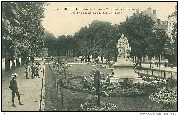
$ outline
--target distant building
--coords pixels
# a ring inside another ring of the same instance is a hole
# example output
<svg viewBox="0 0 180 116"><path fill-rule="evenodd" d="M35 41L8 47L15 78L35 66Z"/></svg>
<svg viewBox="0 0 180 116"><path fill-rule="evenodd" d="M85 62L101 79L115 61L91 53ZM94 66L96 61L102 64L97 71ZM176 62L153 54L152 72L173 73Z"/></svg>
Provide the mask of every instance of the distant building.
<svg viewBox="0 0 180 116"><path fill-rule="evenodd" d="M148 10L142 11L142 14L146 15L150 17L151 17L152 20L157 23L157 19L156 10L152 10L149 6L149 8L146 9Z"/></svg>
<svg viewBox="0 0 180 116"><path fill-rule="evenodd" d="M152 10L149 6L149 8L146 8L148 9L142 12L145 16L146 15L149 16L155 23L154 30L163 30L167 32L168 25L168 21L161 21L161 20L157 18L156 10Z"/></svg>

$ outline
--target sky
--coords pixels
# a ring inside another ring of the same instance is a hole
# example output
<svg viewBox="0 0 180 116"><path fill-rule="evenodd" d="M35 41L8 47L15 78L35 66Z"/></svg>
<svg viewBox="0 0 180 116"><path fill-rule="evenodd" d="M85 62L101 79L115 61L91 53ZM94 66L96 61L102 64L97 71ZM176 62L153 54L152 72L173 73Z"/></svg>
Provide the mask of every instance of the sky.
<svg viewBox="0 0 180 116"><path fill-rule="evenodd" d="M126 17L131 15L136 12L136 9L139 9L140 12L145 10L150 7L152 10L156 10L157 18L163 20L168 20L168 15L172 14L175 10L176 2L51 2L49 5L45 6L45 10L44 14L45 18L43 18L42 24L45 29L51 33L52 33L57 37L61 35L72 35L76 32L82 27L87 26L94 20L105 21L111 22L113 24L118 24L121 22L125 21ZM85 13L92 13L90 14L81 14L83 13L87 12ZM100 14L92 14L94 13L102 13ZM107 14L104 13L109 13Z"/></svg>

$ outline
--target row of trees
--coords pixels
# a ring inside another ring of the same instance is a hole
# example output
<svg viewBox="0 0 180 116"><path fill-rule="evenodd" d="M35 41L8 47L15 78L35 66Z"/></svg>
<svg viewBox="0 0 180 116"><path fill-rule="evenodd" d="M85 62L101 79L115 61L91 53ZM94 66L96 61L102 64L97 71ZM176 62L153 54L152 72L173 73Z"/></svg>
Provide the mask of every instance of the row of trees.
<svg viewBox="0 0 180 116"><path fill-rule="evenodd" d="M48 48L48 55L51 56L76 56L77 54L76 52L78 48L77 40L73 39L73 37L71 36L67 36L63 35L56 38L54 35L46 31L45 30L44 37L45 42L44 47L47 48Z"/></svg>
<svg viewBox="0 0 180 116"><path fill-rule="evenodd" d="M45 47L47 47L49 50L49 55L61 55L80 56L85 56L87 59L91 54L95 59L98 55L99 56L105 57L110 60L114 57L115 57L117 51L115 46L117 39L118 41L118 36L120 36L120 34L118 30L118 25L113 25L109 22L101 21L94 21L88 26L82 27L81 29L72 36L67 36L63 35L56 38L51 34L47 32L46 31L45 38L45 42L46 40Z"/></svg>
<svg viewBox="0 0 180 116"><path fill-rule="evenodd" d="M87 26L83 27L77 32L72 36L61 36L57 38L59 39L54 39L54 44L52 44L50 48L50 52L54 53L54 55L65 55L65 53L70 51L74 53L73 55L77 56L81 55L86 56L87 59L91 54L95 59L97 56L101 56L103 62L103 57L104 57L109 60L116 60L118 52L116 47L118 39L120 38L121 34L124 34L128 39L130 45L132 49L131 54L132 58L133 56L137 57L138 61L141 65L141 58L147 56L151 56L149 57L164 55L167 59L168 57L170 64L175 58L175 54L173 58L172 56L173 56L171 51L172 47L170 44L170 39L167 35L165 31L166 30L155 28L156 23L149 17L145 15L141 14L134 14L133 16L129 17L127 17L126 21L123 22L118 25L113 25L109 22L101 21L94 21L90 24ZM177 40L177 27L176 29L177 24L175 24L174 29L172 34L174 39L175 40ZM176 47L177 41L175 41L174 47L175 45ZM177 47L174 48L176 48L175 52L177 49Z"/></svg>
<svg viewBox="0 0 180 116"><path fill-rule="evenodd" d="M10 68L10 61L12 61L12 69L14 66L14 60L17 59L17 65L20 63L18 62L20 57L22 58L22 63L26 62L27 56L35 56L41 52L41 48L43 48L44 39L43 38L44 29L41 24L41 21L44 16L43 15L44 10L43 6L46 4L42 2L2 2L2 52L2 58L5 58L5 70L9 70Z"/></svg>

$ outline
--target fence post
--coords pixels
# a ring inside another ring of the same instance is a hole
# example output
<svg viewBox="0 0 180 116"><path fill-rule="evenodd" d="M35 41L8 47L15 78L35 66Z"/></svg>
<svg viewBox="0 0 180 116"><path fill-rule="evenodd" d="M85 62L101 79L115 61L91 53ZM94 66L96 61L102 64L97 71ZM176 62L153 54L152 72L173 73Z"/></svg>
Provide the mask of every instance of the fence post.
<svg viewBox="0 0 180 116"><path fill-rule="evenodd" d="M64 105L64 96L62 91L62 95L61 99L62 103L62 108Z"/></svg>
<svg viewBox="0 0 180 116"><path fill-rule="evenodd" d="M164 76L166 79L166 72L164 70Z"/></svg>
<svg viewBox="0 0 180 116"><path fill-rule="evenodd" d="M171 77L174 77L172 75L172 71L171 73Z"/></svg>

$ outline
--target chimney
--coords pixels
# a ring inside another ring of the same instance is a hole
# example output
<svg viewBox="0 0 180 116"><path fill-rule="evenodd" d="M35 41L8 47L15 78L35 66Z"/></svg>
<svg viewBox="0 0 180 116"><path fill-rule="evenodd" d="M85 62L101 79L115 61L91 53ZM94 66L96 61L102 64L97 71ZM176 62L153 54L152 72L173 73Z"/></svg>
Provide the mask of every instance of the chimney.
<svg viewBox="0 0 180 116"><path fill-rule="evenodd" d="M157 24L159 25L161 20L159 19L157 19Z"/></svg>
<svg viewBox="0 0 180 116"><path fill-rule="evenodd" d="M136 9L136 14L139 15L139 9Z"/></svg>
<svg viewBox="0 0 180 116"><path fill-rule="evenodd" d="M156 10L153 10L153 14L155 15L156 14Z"/></svg>

